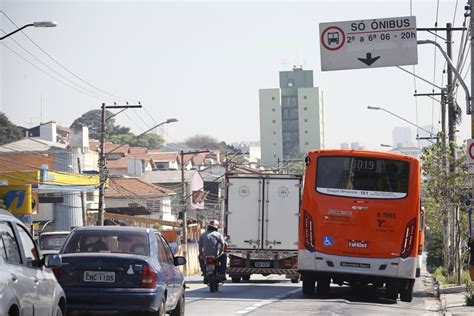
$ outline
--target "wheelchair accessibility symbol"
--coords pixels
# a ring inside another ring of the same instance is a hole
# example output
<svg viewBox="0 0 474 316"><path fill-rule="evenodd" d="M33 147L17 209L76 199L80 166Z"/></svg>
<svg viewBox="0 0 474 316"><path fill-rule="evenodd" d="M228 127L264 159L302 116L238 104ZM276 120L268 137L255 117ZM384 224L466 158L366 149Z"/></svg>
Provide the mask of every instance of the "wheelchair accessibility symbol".
<svg viewBox="0 0 474 316"><path fill-rule="evenodd" d="M333 238L330 236L324 236L323 242L323 246L327 247L331 247L333 244Z"/></svg>

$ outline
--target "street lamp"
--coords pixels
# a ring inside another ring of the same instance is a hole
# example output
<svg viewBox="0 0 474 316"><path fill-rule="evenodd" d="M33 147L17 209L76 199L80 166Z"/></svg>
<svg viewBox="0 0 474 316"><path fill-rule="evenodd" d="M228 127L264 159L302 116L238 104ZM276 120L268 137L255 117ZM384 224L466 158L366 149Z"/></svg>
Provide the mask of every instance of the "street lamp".
<svg viewBox="0 0 474 316"><path fill-rule="evenodd" d="M105 151L105 117L105 104L103 104L102 108L101 147L100 155L99 159L100 175L99 198L98 223L99 227L104 225L104 219L105 205L104 201L105 191L105 184L107 180L107 175L104 171L106 166ZM178 120L174 118L170 118L165 121L160 123L144 132L138 135L133 138L134 139L138 138L142 136L161 125L168 123L177 122ZM109 154L116 150L125 144L121 144L116 147L107 153ZM134 106L127 106L125 106L129 108ZM117 106L110 108L119 108Z"/></svg>
<svg viewBox="0 0 474 316"><path fill-rule="evenodd" d="M369 106L366 107L370 110L381 110L386 112L406 122L427 133L433 138L434 138L438 139L439 137L427 130L415 124L396 114L392 112L381 107Z"/></svg>
<svg viewBox="0 0 474 316"><path fill-rule="evenodd" d="M0 37L0 40L2 40L28 27L56 27L57 25L58 24L54 21L43 21L39 22L35 22L27 24L10 33L7 34L2 37Z"/></svg>

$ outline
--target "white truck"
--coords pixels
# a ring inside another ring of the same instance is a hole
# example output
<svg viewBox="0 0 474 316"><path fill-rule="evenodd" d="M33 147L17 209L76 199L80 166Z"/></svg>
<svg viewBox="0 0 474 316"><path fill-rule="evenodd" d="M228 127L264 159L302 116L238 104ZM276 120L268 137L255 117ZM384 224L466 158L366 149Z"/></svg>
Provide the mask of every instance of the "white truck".
<svg viewBox="0 0 474 316"><path fill-rule="evenodd" d="M231 174L226 174L226 188L224 232L228 239L226 251L228 256L229 266L227 272L234 283L249 280L252 274L261 274L265 276L271 274L286 275L292 282L297 283L300 276L297 270L298 224L298 217L301 199L302 177L298 175L282 174Z"/></svg>

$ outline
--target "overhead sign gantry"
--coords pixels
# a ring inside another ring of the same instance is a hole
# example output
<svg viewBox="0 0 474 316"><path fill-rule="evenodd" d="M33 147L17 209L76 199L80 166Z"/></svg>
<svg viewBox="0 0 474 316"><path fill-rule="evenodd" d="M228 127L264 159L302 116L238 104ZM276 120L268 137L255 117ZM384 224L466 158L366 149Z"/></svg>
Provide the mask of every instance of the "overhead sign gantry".
<svg viewBox="0 0 474 316"><path fill-rule="evenodd" d="M320 23L321 61L322 71L350 69L369 68L418 64L417 47L416 24L416 17L412 16L401 17L326 23Z"/></svg>

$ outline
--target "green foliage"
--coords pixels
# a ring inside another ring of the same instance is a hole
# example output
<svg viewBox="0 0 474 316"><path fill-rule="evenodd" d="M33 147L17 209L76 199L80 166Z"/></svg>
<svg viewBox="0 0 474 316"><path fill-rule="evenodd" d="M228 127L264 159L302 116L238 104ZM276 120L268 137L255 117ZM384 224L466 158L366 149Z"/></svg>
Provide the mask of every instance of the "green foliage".
<svg viewBox="0 0 474 316"><path fill-rule="evenodd" d="M189 147L193 149L203 149L218 150L222 150L226 148L226 146L225 142L220 142L215 138L211 136L203 135L198 135L200 134L190 137L185 140L185 144Z"/></svg>
<svg viewBox="0 0 474 316"><path fill-rule="evenodd" d="M434 279L438 281L438 282L442 284L446 284L446 271L442 266L436 268L432 275Z"/></svg>
<svg viewBox="0 0 474 316"><path fill-rule="evenodd" d="M113 135L110 137L110 141L116 144L128 144L131 146L145 147L149 149L159 149L164 143L163 138L159 135L153 133L149 133L138 137L131 133L126 134Z"/></svg>
<svg viewBox="0 0 474 316"><path fill-rule="evenodd" d="M0 145L1 145L13 142L21 139L22 137L21 129L10 121L5 114L0 112Z"/></svg>
<svg viewBox="0 0 474 316"><path fill-rule="evenodd" d="M91 110L85 113L80 117L75 120L71 125L71 129L78 127L83 125L89 127L89 136L94 139L100 139L101 120L102 112L101 108L96 110ZM106 124L106 132L109 137L115 135L123 134L127 134L130 132L130 128L117 125L115 125L115 119L112 112L105 110Z"/></svg>
<svg viewBox="0 0 474 316"><path fill-rule="evenodd" d="M466 288L465 301L467 306L474 306L474 283L469 280L470 281L465 282Z"/></svg>
<svg viewBox="0 0 474 316"><path fill-rule="evenodd" d="M467 236L467 210L464 204L465 196L470 189L466 161L466 151L464 146L459 146L455 143L451 143L449 148L440 141L431 146L423 149L422 162L422 168L424 196L423 204L426 210L426 223L430 230L430 241L428 245L428 265L435 266L443 266L450 275L453 270L454 247L448 248L447 240L449 236L445 236L445 228L448 222L448 217L449 213L453 214L454 210L458 208L460 212L460 221L457 227L461 240ZM451 156L451 149L456 153L456 159Z"/></svg>

